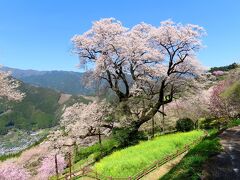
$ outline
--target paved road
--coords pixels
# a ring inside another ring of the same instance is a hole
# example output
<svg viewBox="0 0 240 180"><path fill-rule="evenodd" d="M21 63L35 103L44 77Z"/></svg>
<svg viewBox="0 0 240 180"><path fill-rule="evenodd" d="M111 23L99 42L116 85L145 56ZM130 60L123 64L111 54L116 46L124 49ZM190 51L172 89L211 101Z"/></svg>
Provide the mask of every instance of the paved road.
<svg viewBox="0 0 240 180"><path fill-rule="evenodd" d="M205 168L206 170L206 176L202 179L207 180L240 180L240 126L236 126L238 127L231 128L223 132L220 136L221 140L220 141L224 149L220 154L212 158L207 164Z"/></svg>

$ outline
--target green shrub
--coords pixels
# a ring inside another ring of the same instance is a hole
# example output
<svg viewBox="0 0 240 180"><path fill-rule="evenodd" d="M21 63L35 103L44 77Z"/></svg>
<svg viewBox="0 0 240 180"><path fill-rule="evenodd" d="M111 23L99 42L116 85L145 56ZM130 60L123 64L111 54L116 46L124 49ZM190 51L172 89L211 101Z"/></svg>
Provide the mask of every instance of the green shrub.
<svg viewBox="0 0 240 180"><path fill-rule="evenodd" d="M232 120L228 123L228 127L232 127L240 125L240 118Z"/></svg>
<svg viewBox="0 0 240 180"><path fill-rule="evenodd" d="M82 148L79 148L75 154L75 156L74 161L77 162L84 159L88 158L91 154L96 161L109 154L113 151L118 148L119 144L118 143L115 139L107 139L102 141L102 145L101 147L99 143L97 143L91 146Z"/></svg>
<svg viewBox="0 0 240 180"><path fill-rule="evenodd" d="M238 64L237 63L233 63L231 64L226 66L216 67L212 67L209 71L209 72L218 71L229 71L229 70L238 68Z"/></svg>
<svg viewBox="0 0 240 180"><path fill-rule="evenodd" d="M177 131L185 132L193 130L195 125L194 124L194 123L191 119L187 118L183 118L185 119L179 119L176 124L176 127Z"/></svg>
<svg viewBox="0 0 240 180"><path fill-rule="evenodd" d="M143 132L139 132L133 133L132 129L128 128L115 128L113 131L113 138L119 143L121 147L125 147L136 144L140 141L138 140L145 140L147 139Z"/></svg>
<svg viewBox="0 0 240 180"><path fill-rule="evenodd" d="M199 120L199 127L202 129L207 129L205 130L217 128L218 129L227 125L227 120L224 118L208 118L204 119L203 118L200 122Z"/></svg>

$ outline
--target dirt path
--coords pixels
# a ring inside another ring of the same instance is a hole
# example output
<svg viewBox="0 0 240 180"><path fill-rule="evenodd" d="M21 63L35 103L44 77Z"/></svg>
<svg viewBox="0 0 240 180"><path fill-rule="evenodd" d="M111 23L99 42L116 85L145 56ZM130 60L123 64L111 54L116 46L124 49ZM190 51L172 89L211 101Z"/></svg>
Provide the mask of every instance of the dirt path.
<svg viewBox="0 0 240 180"><path fill-rule="evenodd" d="M178 164L181 160L187 153L187 152L184 153L172 160L161 166L147 175L140 179L143 180L157 180L163 176L171 170L174 166Z"/></svg>
<svg viewBox="0 0 240 180"><path fill-rule="evenodd" d="M220 141L224 149L220 154L210 159L208 163L205 166L204 176L203 179L206 180L210 179L217 180L239 180L240 178L240 126L236 126L238 127L231 128L223 132L220 136L221 140Z"/></svg>

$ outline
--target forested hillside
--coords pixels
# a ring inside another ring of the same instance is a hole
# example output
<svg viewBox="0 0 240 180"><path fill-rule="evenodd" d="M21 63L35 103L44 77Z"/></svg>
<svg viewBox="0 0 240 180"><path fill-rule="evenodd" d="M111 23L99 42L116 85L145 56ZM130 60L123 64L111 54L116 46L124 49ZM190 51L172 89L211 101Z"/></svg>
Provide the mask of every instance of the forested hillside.
<svg viewBox="0 0 240 180"><path fill-rule="evenodd" d="M63 105L58 103L61 93L47 88L35 87L21 82L21 86L19 88L21 91L26 93L25 98L20 102L7 102L2 99L0 105L0 113L1 111L0 120L0 134L5 134L11 128L16 128L28 130L34 130L51 127L56 125L58 121L61 114L62 107L66 104L70 104L75 102L79 100L80 101L87 101L83 98L75 97L71 96Z"/></svg>
<svg viewBox="0 0 240 180"><path fill-rule="evenodd" d="M235 69L239 66L238 65L237 63L232 63L232 64L224 66L216 67L214 67L210 68L209 72L220 71L229 71L233 69Z"/></svg>

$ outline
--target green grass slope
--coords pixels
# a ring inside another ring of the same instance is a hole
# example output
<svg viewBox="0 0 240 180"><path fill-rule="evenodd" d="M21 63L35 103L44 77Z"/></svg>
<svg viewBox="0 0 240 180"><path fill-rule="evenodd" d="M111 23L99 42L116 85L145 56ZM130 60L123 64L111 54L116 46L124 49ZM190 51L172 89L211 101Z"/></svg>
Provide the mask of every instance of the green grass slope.
<svg viewBox="0 0 240 180"><path fill-rule="evenodd" d="M225 129L240 125L240 119L236 119L231 121L230 121L227 126L222 129L222 130L212 129L208 131L209 135L208 137L207 137L201 142L189 151L187 155L183 158L179 164L178 164L165 175L161 178L159 179L164 180L174 180L191 179L200 180L202 175L204 164L210 158L215 155L219 153L222 149L218 135Z"/></svg>
<svg viewBox="0 0 240 180"><path fill-rule="evenodd" d="M209 132L210 136L206 138L196 146L192 149L189 152L181 161L178 165L174 167L171 171L161 178L161 180L172 180L191 179L199 180L201 179L202 165L206 162L208 158L216 154L221 150L221 146L219 142L219 138L217 138L218 132L218 130L212 130Z"/></svg>
<svg viewBox="0 0 240 180"><path fill-rule="evenodd" d="M145 168L157 160L159 160L172 153L176 152L176 150L184 147L184 145L192 142L196 140L205 133L202 131L190 131L192 132L179 133L171 134L158 137L150 141L142 142L135 146L129 147L125 149L115 152L108 156L104 158L99 162L95 164L95 170L99 173L106 176L120 177L124 177L133 176L141 170Z"/></svg>

